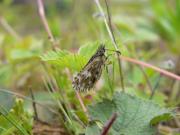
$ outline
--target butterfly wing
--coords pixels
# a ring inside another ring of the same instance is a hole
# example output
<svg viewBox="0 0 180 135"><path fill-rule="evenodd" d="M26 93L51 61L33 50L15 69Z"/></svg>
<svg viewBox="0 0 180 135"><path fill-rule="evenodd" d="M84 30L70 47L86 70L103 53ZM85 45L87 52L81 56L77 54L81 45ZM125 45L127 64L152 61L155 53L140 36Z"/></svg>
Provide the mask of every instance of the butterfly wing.
<svg viewBox="0 0 180 135"><path fill-rule="evenodd" d="M96 57L92 60L92 61L87 64L80 73L76 74L78 75L74 77L73 82L73 88L76 90L81 91L85 91L91 89L99 79L102 73L102 70L105 63L106 59L105 55L100 56Z"/></svg>

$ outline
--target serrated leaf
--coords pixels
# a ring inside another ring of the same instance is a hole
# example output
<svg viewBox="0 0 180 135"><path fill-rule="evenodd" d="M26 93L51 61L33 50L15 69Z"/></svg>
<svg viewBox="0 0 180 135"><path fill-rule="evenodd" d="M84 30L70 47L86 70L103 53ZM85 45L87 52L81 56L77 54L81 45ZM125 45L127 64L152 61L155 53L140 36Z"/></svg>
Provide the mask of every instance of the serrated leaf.
<svg viewBox="0 0 180 135"><path fill-rule="evenodd" d="M156 128L150 125L156 120L152 121L155 118L157 118L166 114L172 115L171 111L167 109L161 107L151 101L138 98L134 96L129 95L123 92L116 92L112 100L104 100L101 102L93 106L90 106L89 109L90 114L93 119L101 121L103 124L109 119L112 114L112 113L117 112L119 115L115 122L114 123L111 129L111 133L114 135L124 134L125 135L150 135L155 134L156 130ZM166 117L160 117L162 118L158 120L167 120Z"/></svg>
<svg viewBox="0 0 180 135"><path fill-rule="evenodd" d="M41 60L48 62L52 64L56 65L61 68L68 68L72 71L80 71L88 61L93 54L94 54L101 43L97 41L96 42L92 42L85 45L79 48L78 54L73 54L69 52L64 50L54 51L50 51L45 54L42 57L41 55ZM103 44L105 44L107 49L109 49L114 50L112 45L113 44L108 41L107 41ZM112 51L107 51L109 55L109 52L113 54L114 53L116 53Z"/></svg>
<svg viewBox="0 0 180 135"><path fill-rule="evenodd" d="M41 55L41 60L48 62L51 64L53 64L59 67L60 68L68 68L73 71L79 71L85 64L87 60L86 59L84 56L73 54L67 51L61 50L57 51L50 51L42 56Z"/></svg>
<svg viewBox="0 0 180 135"><path fill-rule="evenodd" d="M58 51L50 51L45 54L42 56L40 56L43 61L47 61L56 60L60 59L60 58L65 56L69 54L68 52L63 50L64 51L60 50Z"/></svg>

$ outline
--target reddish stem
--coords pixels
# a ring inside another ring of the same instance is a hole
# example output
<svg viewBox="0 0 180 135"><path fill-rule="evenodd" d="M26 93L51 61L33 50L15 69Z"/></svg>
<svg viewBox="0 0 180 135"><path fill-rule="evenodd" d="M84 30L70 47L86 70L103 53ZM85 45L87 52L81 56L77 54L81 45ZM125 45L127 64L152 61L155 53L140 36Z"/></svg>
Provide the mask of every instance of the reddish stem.
<svg viewBox="0 0 180 135"><path fill-rule="evenodd" d="M117 117L117 113L113 113L111 117L107 122L103 128L103 130L100 135L106 135L114 122L115 121Z"/></svg>
<svg viewBox="0 0 180 135"><path fill-rule="evenodd" d="M180 81L180 76L177 75L168 71L162 69L152 65L138 60L131 58L123 56L120 56L121 59L129 62L134 63L141 66L150 68L168 77L171 77L172 78Z"/></svg>
<svg viewBox="0 0 180 135"><path fill-rule="evenodd" d="M75 91L77 97L84 112L87 116L89 118L88 112L86 107L85 106L81 97L78 91Z"/></svg>
<svg viewBox="0 0 180 135"><path fill-rule="evenodd" d="M53 45L53 49L55 49L55 41L52 33L50 29L45 15L43 1L41 0L37 0L38 8L39 15L41 20L48 35L49 41L50 39L50 43L51 41Z"/></svg>

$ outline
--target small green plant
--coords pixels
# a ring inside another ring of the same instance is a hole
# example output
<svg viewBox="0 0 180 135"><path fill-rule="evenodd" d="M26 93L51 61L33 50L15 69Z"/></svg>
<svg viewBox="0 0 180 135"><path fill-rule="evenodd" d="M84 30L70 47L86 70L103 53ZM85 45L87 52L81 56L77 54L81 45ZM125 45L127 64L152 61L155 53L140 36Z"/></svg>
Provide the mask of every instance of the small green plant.
<svg viewBox="0 0 180 135"><path fill-rule="evenodd" d="M109 83L106 83L108 87L100 90L94 98L101 101L101 102L91 106L87 108L91 118L97 122L95 125L89 125L87 119L83 119L86 115L80 108L77 98L73 93L76 92L72 89L71 82L67 79L68 82L64 83L61 82L61 91L67 99L67 103L65 108L72 111L68 111L68 116L72 122L68 124L67 128L71 126L73 127L71 130L76 133L74 134L86 132L87 135L91 135L96 132L101 132L102 126L98 125L103 125L114 112L117 112L119 115L112 128L110 132L114 135L121 133L122 134L126 134L131 135L135 134L140 135L150 135L155 133L156 129L154 125L161 121L168 120L174 116L171 110L166 109L159 106L154 101L142 99L148 97L144 92L143 96L141 92L134 92L134 90L127 90L128 94L124 92L119 92L113 93L109 88ZM57 81L62 80L61 73L67 69L73 74L81 70L84 64L88 61L88 57L90 57L96 49L99 43L93 43L83 46L79 49L78 54L73 54L69 52L65 51L51 51L41 57L41 59L51 65L57 67L54 69L62 72L57 75L55 74ZM80 123L75 122L73 115L77 115L82 123L86 123L86 131L80 130L76 130L79 126L83 129L80 125ZM79 109L68 108L68 101L73 101L75 108ZM103 73L104 74L103 78L107 77L105 69ZM86 103L86 98L82 98L84 99L86 105L92 104L87 102ZM111 59L111 63L115 62L115 59ZM111 97L105 95L111 94L114 93ZM137 96L142 97L144 98L138 98ZM164 99L162 97L161 103ZM117 64L113 66L119 66ZM118 72L117 68L115 72ZM113 83L114 87L116 87ZM121 91L120 89L117 91ZM90 54L88 52L89 50ZM60 109L63 110L63 108Z"/></svg>
<svg viewBox="0 0 180 135"><path fill-rule="evenodd" d="M31 134L32 131L33 119L32 115L31 115L27 112L24 110L23 102L25 102L21 99L19 99L17 98L13 107L10 111L8 111L2 106L0 106L0 124L1 122L0 129L0 134L3 135L17 134L18 135L22 134L23 135L27 135Z"/></svg>

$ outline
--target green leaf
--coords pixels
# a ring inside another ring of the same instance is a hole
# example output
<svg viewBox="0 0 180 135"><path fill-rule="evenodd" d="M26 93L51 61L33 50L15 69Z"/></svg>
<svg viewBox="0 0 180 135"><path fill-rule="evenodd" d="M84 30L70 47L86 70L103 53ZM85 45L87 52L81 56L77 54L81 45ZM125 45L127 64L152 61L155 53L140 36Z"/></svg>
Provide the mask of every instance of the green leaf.
<svg viewBox="0 0 180 135"><path fill-rule="evenodd" d="M38 58L39 54L38 52L32 51L21 49L15 49L11 51L10 59L13 60L27 59L34 58Z"/></svg>
<svg viewBox="0 0 180 135"><path fill-rule="evenodd" d="M115 49L113 44L111 40L107 40L103 42L98 41L92 42L90 42L88 43L79 48L78 54L82 55L83 56L84 56L89 59L96 51L99 46L99 45L104 44L106 49L109 49L107 50L106 51L106 55L111 54L115 54ZM119 40L117 40L117 44L119 45L120 51L124 54L122 55L127 55L128 53L127 48L124 46L123 46L121 41ZM109 51L110 50L112 51Z"/></svg>
<svg viewBox="0 0 180 135"><path fill-rule="evenodd" d="M96 124L97 123L92 123L91 125L90 123L86 129L85 135L97 135L95 134L99 135L100 133L100 131Z"/></svg>
<svg viewBox="0 0 180 135"><path fill-rule="evenodd" d="M171 115L173 115L171 111L167 109L159 107L159 106L151 101L138 98L134 96L129 95L123 92L116 92L112 100L108 100L106 99L99 103L93 106L90 106L89 109L90 114L93 119L98 120L103 124L108 121L108 120L112 114L112 113L117 112L119 115L115 122L110 130L113 135L117 135L121 134L128 135L150 135L155 134L156 130L156 128L150 125L157 123L161 120L167 120L167 113L169 117Z"/></svg>
<svg viewBox="0 0 180 135"><path fill-rule="evenodd" d="M153 118L150 122L151 125L155 125L159 123L161 121L166 121L172 119L173 115L170 113L164 113L163 115L159 115L159 116Z"/></svg>
<svg viewBox="0 0 180 135"><path fill-rule="evenodd" d="M58 66L58 67L63 69L64 68L68 68L72 71L80 71L88 61L93 54L94 54L101 43L98 41L94 42L91 42L86 44L81 47L80 48L77 54L73 54L65 50L51 51L50 51L45 54L41 56L40 56L42 61L45 61L51 64ZM112 48L114 48L112 44L108 41L104 42L104 43L107 49L115 50ZM111 51L107 51L109 55L110 54L115 54L115 52Z"/></svg>
<svg viewBox="0 0 180 135"><path fill-rule="evenodd" d="M130 94L131 95L136 96L143 99L149 99L149 98L151 94L149 91L145 91L139 90L140 89L134 90L134 89L130 87L126 87L126 92ZM166 94L165 96L162 92L156 91L156 93L151 100L159 105L163 107L164 105L165 107L165 100L167 99Z"/></svg>
<svg viewBox="0 0 180 135"><path fill-rule="evenodd" d="M0 83L1 87L5 86L9 86L10 84L13 73L12 68L10 65L0 65Z"/></svg>
<svg viewBox="0 0 180 135"><path fill-rule="evenodd" d="M59 67L60 68L65 69L63 68L68 68L73 71L78 71L84 66L87 61L87 59L83 56L75 54L73 54L67 51L63 50L64 51L61 50L57 51L50 51L46 54L42 56L41 55L41 60L45 61L53 65L55 65Z"/></svg>
<svg viewBox="0 0 180 135"><path fill-rule="evenodd" d="M86 44L79 48L78 53L79 54L86 57L91 57L96 51L100 44L98 41L94 42L93 43L91 42Z"/></svg>
<svg viewBox="0 0 180 135"><path fill-rule="evenodd" d="M40 56L43 61L48 61L57 60L65 56L69 55L69 53L70 52L66 51L62 50L64 51L60 50L58 51L50 51L45 54L42 56Z"/></svg>

